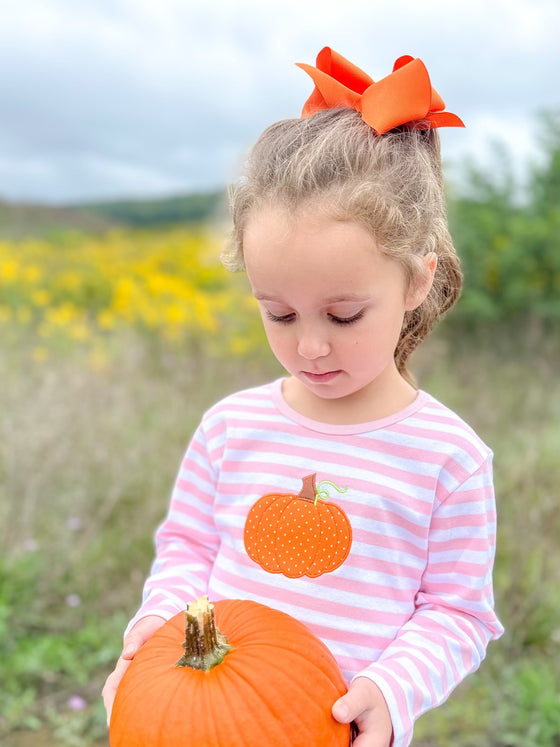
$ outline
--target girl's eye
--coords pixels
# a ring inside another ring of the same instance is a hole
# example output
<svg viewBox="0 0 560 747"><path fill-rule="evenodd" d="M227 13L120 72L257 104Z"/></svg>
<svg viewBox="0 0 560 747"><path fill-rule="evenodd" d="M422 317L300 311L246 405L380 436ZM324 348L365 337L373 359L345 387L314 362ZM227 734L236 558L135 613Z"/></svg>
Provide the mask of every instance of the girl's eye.
<svg viewBox="0 0 560 747"><path fill-rule="evenodd" d="M284 315L279 316L274 314L270 311L266 309L266 317L271 321L276 323L280 323L287 324L291 322L295 319L295 314L291 313Z"/></svg>
<svg viewBox="0 0 560 747"><path fill-rule="evenodd" d="M328 314L328 318L334 323L340 325L348 325L358 321L364 316L365 311L363 309L349 317L342 317L332 314ZM296 318L296 314L292 312L284 315L279 315L273 314L270 310L266 309L265 312L267 319L275 323L286 324L293 322Z"/></svg>
<svg viewBox="0 0 560 747"><path fill-rule="evenodd" d="M342 325L351 324L361 319L364 315L365 311L363 309L355 314L349 317L341 317L331 314L328 315L331 320L336 324Z"/></svg>

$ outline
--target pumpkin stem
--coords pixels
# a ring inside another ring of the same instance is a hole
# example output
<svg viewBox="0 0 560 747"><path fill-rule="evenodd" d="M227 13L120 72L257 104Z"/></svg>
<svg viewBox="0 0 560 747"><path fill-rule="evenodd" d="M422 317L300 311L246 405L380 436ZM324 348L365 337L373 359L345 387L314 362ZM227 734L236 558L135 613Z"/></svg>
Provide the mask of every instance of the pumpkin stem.
<svg viewBox="0 0 560 747"><path fill-rule="evenodd" d="M185 653L175 666L186 667L207 671L221 663L226 655L232 648L216 626L213 605L209 603L208 598L205 594L187 605L185 616L185 641L183 645Z"/></svg>
<svg viewBox="0 0 560 747"><path fill-rule="evenodd" d="M316 494L316 474L312 474L302 478L302 487L298 495L298 499L299 498L313 502L315 502Z"/></svg>

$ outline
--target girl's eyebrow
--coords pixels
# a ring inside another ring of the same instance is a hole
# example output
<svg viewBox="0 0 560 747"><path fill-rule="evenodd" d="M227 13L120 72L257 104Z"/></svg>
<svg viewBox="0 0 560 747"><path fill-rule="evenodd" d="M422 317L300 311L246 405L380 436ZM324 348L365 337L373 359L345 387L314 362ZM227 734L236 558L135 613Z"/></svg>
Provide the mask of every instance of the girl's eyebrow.
<svg viewBox="0 0 560 747"><path fill-rule="evenodd" d="M326 304L332 304L350 302L365 302L369 300L371 296L362 294L354 293L349 293L349 294L337 296L326 299Z"/></svg>
<svg viewBox="0 0 560 747"><path fill-rule="evenodd" d="M340 303L365 302L371 299L369 295L354 293L347 293L349 294L335 296L325 299L324 305L328 305ZM281 303L283 302L281 298L270 294L255 292L254 296L256 300L263 301L277 302Z"/></svg>

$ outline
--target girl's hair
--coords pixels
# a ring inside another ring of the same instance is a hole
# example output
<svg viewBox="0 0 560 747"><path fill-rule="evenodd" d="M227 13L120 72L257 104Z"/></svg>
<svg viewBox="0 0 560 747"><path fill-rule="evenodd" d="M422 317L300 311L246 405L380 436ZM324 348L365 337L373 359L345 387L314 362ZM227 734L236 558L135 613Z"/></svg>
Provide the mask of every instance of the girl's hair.
<svg viewBox="0 0 560 747"><path fill-rule="evenodd" d="M413 350L428 334L437 318L453 306L461 293L462 277L459 262L448 230L438 133L433 129L401 128L379 136L361 118L354 110L344 108L322 111L308 118L285 120L272 125L259 137L250 154L245 177L230 191L233 226L231 238L222 255L223 265L233 271L243 269L243 238L248 219L253 211L270 204L293 212L309 205L337 220L356 221L367 229L385 254L400 262L405 269L409 283L414 282L423 266L420 258L433 251L438 261L433 285L425 301L416 309L406 313L395 355L398 370L410 381L405 364Z"/></svg>

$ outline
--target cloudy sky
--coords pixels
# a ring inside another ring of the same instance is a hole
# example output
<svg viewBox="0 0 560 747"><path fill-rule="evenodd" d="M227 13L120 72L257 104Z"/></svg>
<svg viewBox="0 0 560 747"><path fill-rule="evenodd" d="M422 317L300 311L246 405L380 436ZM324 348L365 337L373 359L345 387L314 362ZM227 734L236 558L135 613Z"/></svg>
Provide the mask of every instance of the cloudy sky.
<svg viewBox="0 0 560 747"><path fill-rule="evenodd" d="M488 165L494 141L504 142L520 170L537 155L538 112L560 108L559 0L355 0L157 0L0 0L0 199L56 204L124 197L151 197L219 188L234 178L248 146L266 125L278 119L298 115L313 83L294 63L314 63L319 48L329 45L378 79L389 73L396 58L405 53L423 59L448 109L462 116L468 129L442 131L444 156L451 169L468 159Z"/></svg>

